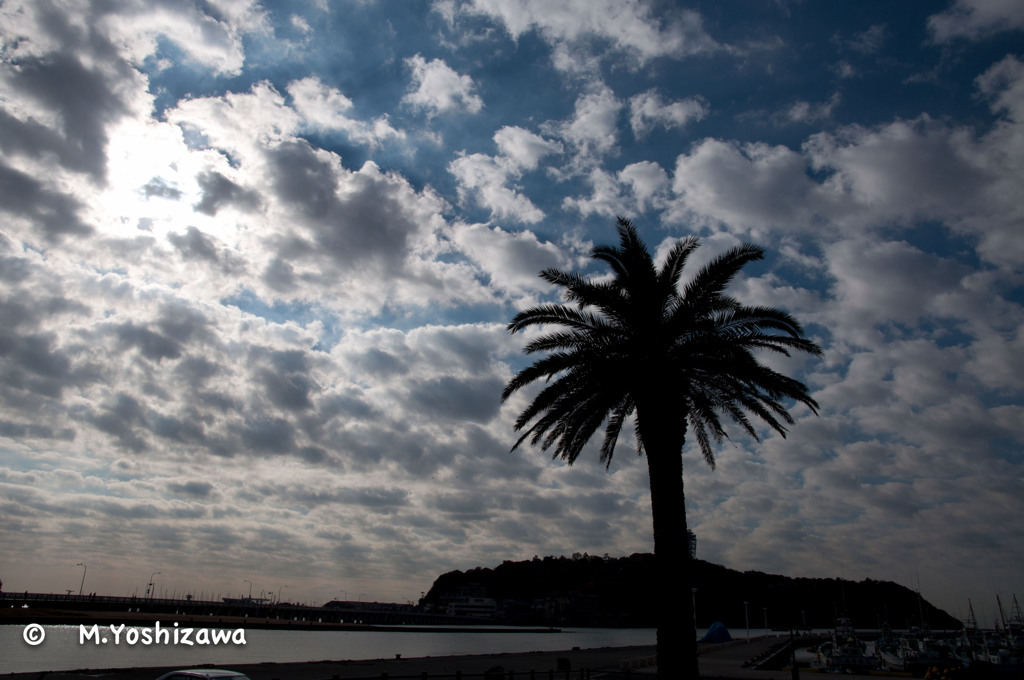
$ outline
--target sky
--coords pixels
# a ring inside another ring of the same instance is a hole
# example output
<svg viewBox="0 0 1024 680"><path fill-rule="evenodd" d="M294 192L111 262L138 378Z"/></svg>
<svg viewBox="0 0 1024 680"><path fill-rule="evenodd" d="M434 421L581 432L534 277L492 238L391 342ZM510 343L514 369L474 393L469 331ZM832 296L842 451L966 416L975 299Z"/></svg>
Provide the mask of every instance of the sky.
<svg viewBox="0 0 1024 680"><path fill-rule="evenodd" d="M690 443L683 449L687 512L701 558L730 567L797 576L897 581L956 616L965 616L969 597L984 624L1024 583L1024 3L971 0L944 3L579 0L310 0L1 0L0 16L0 578L8 591L143 594L152 578L157 595L270 596L314 605L330 599L415 602L441 572L549 555L627 555L653 549L647 468L628 432L606 470L594 443L571 468L535 447L513 451L515 417L535 391L499 403L503 385L524 365L528 334L508 335L505 324L521 309L560 298L537 274L548 266L603 276L588 256L593 245L616 242L615 217L632 218L654 254L691 233L702 239L693 267L744 241L767 250L729 289L745 303L777 306L797 316L825 356L763 359L807 383L821 408L818 416L798 404L786 439L765 430L759 443L732 429L712 471Z"/></svg>

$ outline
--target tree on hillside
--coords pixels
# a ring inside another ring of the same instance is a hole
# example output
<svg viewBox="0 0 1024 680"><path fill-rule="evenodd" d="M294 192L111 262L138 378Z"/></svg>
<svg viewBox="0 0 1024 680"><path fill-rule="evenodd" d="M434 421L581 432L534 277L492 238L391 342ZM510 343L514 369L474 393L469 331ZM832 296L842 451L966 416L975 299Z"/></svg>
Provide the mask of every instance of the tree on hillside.
<svg viewBox="0 0 1024 680"><path fill-rule="evenodd" d="M610 280L590 280L578 274L551 269L541 272L542 279L561 288L568 304L545 304L519 312L507 326L511 334L536 326L558 327L528 343L524 352L545 354L512 378L503 391L502 402L537 379L547 382L514 423L517 431L524 431L513 451L527 439L572 464L600 425L605 424L599 459L609 465L623 424L633 418L639 452L647 456L653 516L656 582L662 599L657 620L658 678L699 677L689 575L689 558L682 472L682 452L687 433L692 433L706 462L714 468L714 445L726 438L722 417L758 440L751 415L784 436L792 419L783 400L798 400L816 413L817 405L803 384L758 362L753 354L761 349L788 355L794 350L821 356L820 347L804 337L801 325L790 315L774 308L745 306L724 291L745 264L763 258L763 249L753 245L739 246L713 259L682 286L680 280L686 261L700 244L695 236L679 240L659 269L631 221L618 219L619 246L595 246L591 257L612 269Z"/></svg>

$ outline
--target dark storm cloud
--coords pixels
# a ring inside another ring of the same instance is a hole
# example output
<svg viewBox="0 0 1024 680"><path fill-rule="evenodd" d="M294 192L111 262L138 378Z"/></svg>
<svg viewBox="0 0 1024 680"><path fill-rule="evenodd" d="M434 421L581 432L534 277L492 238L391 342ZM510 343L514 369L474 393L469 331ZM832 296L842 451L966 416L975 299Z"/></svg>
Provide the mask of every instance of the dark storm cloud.
<svg viewBox="0 0 1024 680"><path fill-rule="evenodd" d="M196 211L213 217L222 206L234 206L244 211L252 211L258 209L262 203L258 193L245 189L218 172L208 171L200 174L197 178L202 194L201 201L193 206Z"/></svg>

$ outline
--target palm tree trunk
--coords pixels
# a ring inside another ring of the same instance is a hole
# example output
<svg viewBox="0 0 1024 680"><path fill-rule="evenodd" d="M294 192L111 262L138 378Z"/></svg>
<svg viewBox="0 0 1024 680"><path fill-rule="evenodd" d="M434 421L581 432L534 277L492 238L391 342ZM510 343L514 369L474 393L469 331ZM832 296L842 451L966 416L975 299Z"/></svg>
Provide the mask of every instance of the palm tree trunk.
<svg viewBox="0 0 1024 680"><path fill-rule="evenodd" d="M699 671L691 585L691 564L683 488L682 463L682 446L685 435L685 426L680 426L678 413L665 413L664 405L648 403L643 413L638 403L637 418L649 468L654 535L655 582L661 603L657 611L657 677L662 679L699 678Z"/></svg>

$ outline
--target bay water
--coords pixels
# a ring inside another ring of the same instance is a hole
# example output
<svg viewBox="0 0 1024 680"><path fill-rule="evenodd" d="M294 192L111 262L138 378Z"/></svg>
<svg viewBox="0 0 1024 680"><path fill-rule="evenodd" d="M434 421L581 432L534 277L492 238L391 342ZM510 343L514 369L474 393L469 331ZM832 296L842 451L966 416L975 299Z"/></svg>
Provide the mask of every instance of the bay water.
<svg viewBox="0 0 1024 680"><path fill-rule="evenodd" d="M196 629L190 638L192 645L184 644L182 630L163 626L161 635L146 644L147 631L152 640L155 627L141 628L98 626L97 635L91 635L91 626L68 625L39 627L26 633L26 625L0 625L0 673L56 671L65 670L172 666L183 668L204 664L224 666L270 662L298 662L332 660L355 660L455 655L569 650L574 647L590 648L655 644L655 629L571 628L556 632L488 632L484 626L479 632L454 633L449 631L384 632L376 631L304 631L241 629L245 644L239 644L239 631L221 631L221 638L234 638L214 644L211 639L202 644ZM43 640L34 646L25 640L36 641L41 631Z"/></svg>

